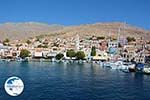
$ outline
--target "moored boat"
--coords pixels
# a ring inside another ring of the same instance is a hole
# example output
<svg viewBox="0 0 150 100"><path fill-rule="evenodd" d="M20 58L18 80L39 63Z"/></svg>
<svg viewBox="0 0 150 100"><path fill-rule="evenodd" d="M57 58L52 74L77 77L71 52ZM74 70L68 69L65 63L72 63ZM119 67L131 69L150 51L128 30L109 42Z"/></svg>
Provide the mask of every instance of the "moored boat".
<svg viewBox="0 0 150 100"><path fill-rule="evenodd" d="M111 66L110 62L103 62L102 66L104 67L108 67L111 68Z"/></svg>
<svg viewBox="0 0 150 100"><path fill-rule="evenodd" d="M129 63L126 62L124 63L123 63L120 70L124 72L130 72L130 70L135 68L135 64L134 64L127 62Z"/></svg>
<svg viewBox="0 0 150 100"><path fill-rule="evenodd" d="M150 75L150 68L144 68L143 71L144 74Z"/></svg>
<svg viewBox="0 0 150 100"><path fill-rule="evenodd" d="M131 66L128 68L129 72L136 72L136 70L135 66Z"/></svg>

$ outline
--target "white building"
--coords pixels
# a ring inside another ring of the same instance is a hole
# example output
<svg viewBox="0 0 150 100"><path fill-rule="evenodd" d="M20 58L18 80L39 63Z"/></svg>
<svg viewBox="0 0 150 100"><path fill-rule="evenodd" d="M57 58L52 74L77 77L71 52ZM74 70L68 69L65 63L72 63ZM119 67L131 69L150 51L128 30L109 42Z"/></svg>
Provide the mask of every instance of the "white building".
<svg viewBox="0 0 150 100"><path fill-rule="evenodd" d="M108 44L108 48L112 48L110 47L117 48L118 46L118 41L109 41Z"/></svg>

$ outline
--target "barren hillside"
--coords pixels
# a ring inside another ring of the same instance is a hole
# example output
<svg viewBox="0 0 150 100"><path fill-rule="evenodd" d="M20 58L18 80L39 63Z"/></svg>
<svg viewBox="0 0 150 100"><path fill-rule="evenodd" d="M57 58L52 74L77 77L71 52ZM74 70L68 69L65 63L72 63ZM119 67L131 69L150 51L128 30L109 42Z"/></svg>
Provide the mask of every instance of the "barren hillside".
<svg viewBox="0 0 150 100"><path fill-rule="evenodd" d="M149 39L150 37L150 31L142 29L142 28L135 27L127 24L119 23L102 23L90 24L75 26L69 26L55 25L51 25L40 23L31 22L27 22L25 23L10 23L0 24L0 39L2 40L6 38L15 39L22 39L36 36L40 35L44 35L46 34L50 36L66 37L75 36L73 35L78 34L81 36L79 37L92 36L107 36L111 35L116 36L119 31L121 37L129 36L140 37L144 37L145 39ZM51 35L54 34L57 33L57 35Z"/></svg>

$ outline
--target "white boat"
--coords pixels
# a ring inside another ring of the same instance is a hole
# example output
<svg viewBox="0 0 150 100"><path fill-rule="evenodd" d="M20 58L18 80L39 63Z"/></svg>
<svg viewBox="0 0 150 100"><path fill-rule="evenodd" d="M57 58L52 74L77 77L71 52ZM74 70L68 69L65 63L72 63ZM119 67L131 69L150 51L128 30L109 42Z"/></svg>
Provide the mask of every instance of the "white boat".
<svg viewBox="0 0 150 100"><path fill-rule="evenodd" d="M81 63L79 64L83 63L83 60L79 60L78 63Z"/></svg>
<svg viewBox="0 0 150 100"><path fill-rule="evenodd" d="M41 58L40 61L41 62L42 62L46 59Z"/></svg>
<svg viewBox="0 0 150 100"><path fill-rule="evenodd" d="M28 58L25 58L23 59L19 57L15 60L18 62L27 62L28 60Z"/></svg>
<svg viewBox="0 0 150 100"><path fill-rule="evenodd" d="M135 64L129 63L124 62L122 65L120 70L124 72L129 72L129 69L134 69L135 68Z"/></svg>
<svg viewBox="0 0 150 100"><path fill-rule="evenodd" d="M123 62L119 61L114 62L116 61L112 61L108 62L103 62L103 64L99 64L104 66L102 67L108 67L114 69L120 69L120 68L122 64L122 63Z"/></svg>
<svg viewBox="0 0 150 100"><path fill-rule="evenodd" d="M99 60L99 65L103 67L103 65L104 63L100 61Z"/></svg>
<svg viewBox="0 0 150 100"><path fill-rule="evenodd" d="M113 61L111 62L107 62L103 63L104 68L105 67L109 67L113 69L120 70L126 70L126 71L130 68L134 68L136 66L134 64L121 61Z"/></svg>
<svg viewBox="0 0 150 100"><path fill-rule="evenodd" d="M81 61L84 63L86 63L86 60Z"/></svg>
<svg viewBox="0 0 150 100"><path fill-rule="evenodd" d="M115 61L117 62L112 62L111 65L112 70L113 69L117 69L117 70L122 68L123 66L122 67L123 63L122 61Z"/></svg>
<svg viewBox="0 0 150 100"><path fill-rule="evenodd" d="M11 59L7 59L4 61L9 62L11 61Z"/></svg>
<svg viewBox="0 0 150 100"><path fill-rule="evenodd" d="M146 74L150 74L150 68L143 68L143 73Z"/></svg>
<svg viewBox="0 0 150 100"><path fill-rule="evenodd" d="M110 67L111 69L111 62L102 62L102 67ZM100 65L101 65L101 64L100 63Z"/></svg>
<svg viewBox="0 0 150 100"><path fill-rule="evenodd" d="M57 60L54 58L52 58L51 61L54 62Z"/></svg>

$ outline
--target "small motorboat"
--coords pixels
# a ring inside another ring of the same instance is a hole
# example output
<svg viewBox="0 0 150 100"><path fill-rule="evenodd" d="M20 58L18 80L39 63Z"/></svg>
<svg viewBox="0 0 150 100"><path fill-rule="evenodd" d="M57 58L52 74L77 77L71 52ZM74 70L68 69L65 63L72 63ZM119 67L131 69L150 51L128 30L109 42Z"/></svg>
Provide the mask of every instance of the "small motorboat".
<svg viewBox="0 0 150 100"><path fill-rule="evenodd" d="M149 75L150 75L150 68L143 68L143 73Z"/></svg>
<svg viewBox="0 0 150 100"><path fill-rule="evenodd" d="M144 70L145 66L143 63L137 63L135 69L136 67L136 72L139 73L143 73L143 68Z"/></svg>
<svg viewBox="0 0 150 100"><path fill-rule="evenodd" d="M136 72L136 70L135 66L131 66L128 68L129 72Z"/></svg>
<svg viewBox="0 0 150 100"><path fill-rule="evenodd" d="M11 61L11 59L7 59L4 61L9 62Z"/></svg>
<svg viewBox="0 0 150 100"><path fill-rule="evenodd" d="M114 63L111 63L111 65L112 69L123 70L127 72L129 71L129 68L135 68L135 64L133 64L130 62L118 61Z"/></svg>
<svg viewBox="0 0 150 100"><path fill-rule="evenodd" d="M129 73L129 69L120 69L120 71L127 73Z"/></svg>
<svg viewBox="0 0 150 100"><path fill-rule="evenodd" d="M111 67L111 62L103 62L102 65L104 67L112 68Z"/></svg>
<svg viewBox="0 0 150 100"><path fill-rule="evenodd" d="M135 65L136 64L128 63L125 62L121 65L120 70L127 73L130 72L132 72L132 68L134 71Z"/></svg>

